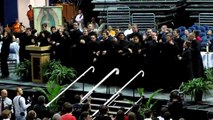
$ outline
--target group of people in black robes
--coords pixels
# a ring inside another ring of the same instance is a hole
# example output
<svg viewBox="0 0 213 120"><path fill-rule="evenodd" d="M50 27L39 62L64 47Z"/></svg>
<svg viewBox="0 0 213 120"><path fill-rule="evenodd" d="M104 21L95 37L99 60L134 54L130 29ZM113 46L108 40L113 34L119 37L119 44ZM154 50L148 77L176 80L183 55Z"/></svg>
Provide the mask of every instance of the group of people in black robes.
<svg viewBox="0 0 213 120"><path fill-rule="evenodd" d="M52 25L50 33L47 29L47 24L42 24L42 31L36 36L36 31L28 27L25 31L23 25L20 33L16 34L16 38L19 38L19 42L20 48L19 52L21 62L25 59L30 59L29 51L25 50L26 45L38 45L42 46L51 45L51 59L60 60L62 64L68 67L72 67L77 70L79 74L92 65L94 65L98 71L95 75L95 79L86 82L98 82L97 77L102 77L111 70L116 67L120 69L120 75L110 80L108 80L110 85L114 84L119 85L123 85L140 70L144 70L145 74L145 78L138 78L130 85L134 86L151 88L162 87L167 88L168 86L177 87L183 82L190 80L196 77L203 77L203 68L202 59L200 53L200 43L195 38L192 32L187 41L182 40L179 36L179 30L170 31L162 27L161 31L153 31L152 29L148 29L144 32L139 31L136 25L132 25L132 33L126 36L122 31L118 31L115 36L111 36L108 30L105 30L100 34L93 30L88 30L86 27L82 32L79 28L79 23L75 22L71 27L64 29L63 27L57 28ZM4 47L8 47L7 39L12 40L11 36L7 37L5 35L1 39L3 42L1 64L5 63L4 59L5 55L10 53L6 49L4 53ZM2 72L2 76L8 76L9 73ZM4 70L9 71L5 67Z"/></svg>

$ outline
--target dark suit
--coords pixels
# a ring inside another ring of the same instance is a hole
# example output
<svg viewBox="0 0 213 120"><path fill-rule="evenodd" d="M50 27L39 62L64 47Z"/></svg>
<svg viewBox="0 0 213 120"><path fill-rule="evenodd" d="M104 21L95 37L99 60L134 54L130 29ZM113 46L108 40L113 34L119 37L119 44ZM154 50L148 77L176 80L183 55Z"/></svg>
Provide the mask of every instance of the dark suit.
<svg viewBox="0 0 213 120"><path fill-rule="evenodd" d="M10 45L10 44L12 41L12 36L7 36L9 37L5 37L0 41L3 41L1 51L1 67L2 77L8 77L9 76L8 63L7 62L9 54L10 48L9 49Z"/></svg>

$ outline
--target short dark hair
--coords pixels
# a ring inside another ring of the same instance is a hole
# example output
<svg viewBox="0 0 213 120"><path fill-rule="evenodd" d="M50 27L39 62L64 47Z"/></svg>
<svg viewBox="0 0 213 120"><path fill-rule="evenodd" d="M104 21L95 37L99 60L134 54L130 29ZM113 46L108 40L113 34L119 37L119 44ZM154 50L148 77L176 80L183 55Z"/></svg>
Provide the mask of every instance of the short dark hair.
<svg viewBox="0 0 213 120"><path fill-rule="evenodd" d="M99 107L99 111L101 115L102 114L103 116L103 114L107 114L108 108L107 106L103 105Z"/></svg>
<svg viewBox="0 0 213 120"><path fill-rule="evenodd" d="M44 104L45 102L45 97L42 95L38 97L38 103L40 104Z"/></svg>
<svg viewBox="0 0 213 120"><path fill-rule="evenodd" d="M83 112L82 112L80 116L80 120L86 120L83 118L86 118L89 114L89 112L85 111Z"/></svg>
<svg viewBox="0 0 213 120"><path fill-rule="evenodd" d="M43 23L42 26L43 27L47 27L47 23Z"/></svg>
<svg viewBox="0 0 213 120"><path fill-rule="evenodd" d="M149 109L147 109L147 111L146 109L144 113L145 117L146 118L150 118L152 114L152 111Z"/></svg>
<svg viewBox="0 0 213 120"><path fill-rule="evenodd" d="M72 107L71 103L67 102L65 102L64 105L64 109L66 113L68 113L72 112Z"/></svg>

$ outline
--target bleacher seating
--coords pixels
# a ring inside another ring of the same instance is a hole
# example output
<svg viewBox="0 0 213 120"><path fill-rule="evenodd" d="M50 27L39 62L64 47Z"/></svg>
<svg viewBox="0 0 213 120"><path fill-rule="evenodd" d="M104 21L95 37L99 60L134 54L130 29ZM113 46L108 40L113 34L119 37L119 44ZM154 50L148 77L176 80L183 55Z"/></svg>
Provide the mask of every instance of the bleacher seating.
<svg viewBox="0 0 213 120"><path fill-rule="evenodd" d="M154 14L156 19L155 20L157 24L155 25L160 26L163 24L169 23L173 22L173 19L176 13L175 11L183 6L184 6L184 0L93 0L92 2L95 6L93 10L94 11L100 12L98 18L107 18L107 12L109 7L122 6L128 6L130 9L130 13L131 17L134 13L138 13L142 14L146 13L150 13Z"/></svg>

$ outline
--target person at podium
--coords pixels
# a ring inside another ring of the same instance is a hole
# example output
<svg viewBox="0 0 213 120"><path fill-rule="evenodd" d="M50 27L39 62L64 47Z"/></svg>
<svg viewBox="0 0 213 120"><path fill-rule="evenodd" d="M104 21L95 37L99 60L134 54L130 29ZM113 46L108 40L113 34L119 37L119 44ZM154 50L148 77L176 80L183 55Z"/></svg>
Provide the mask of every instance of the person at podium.
<svg viewBox="0 0 213 120"><path fill-rule="evenodd" d="M35 37L32 33L32 29L31 28L27 28L25 34L24 33L22 40L21 38L19 43L20 47L19 52L20 62L24 61L24 59L26 59L30 60L30 56L29 51L28 51L24 48L28 45L34 45L35 43Z"/></svg>
<svg viewBox="0 0 213 120"><path fill-rule="evenodd" d="M50 45L50 38L51 34L47 29L47 25L48 24L44 23L42 25L42 30L39 34L37 41L37 45L40 46L46 46Z"/></svg>

